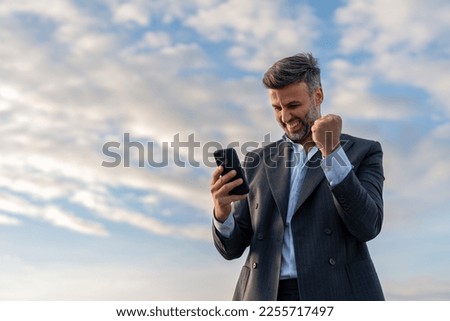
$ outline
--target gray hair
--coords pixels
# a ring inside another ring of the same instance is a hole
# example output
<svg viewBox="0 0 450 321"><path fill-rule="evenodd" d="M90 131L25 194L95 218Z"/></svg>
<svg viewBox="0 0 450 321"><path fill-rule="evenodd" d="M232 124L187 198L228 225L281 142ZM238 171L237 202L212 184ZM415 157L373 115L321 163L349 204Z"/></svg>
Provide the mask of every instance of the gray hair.
<svg viewBox="0 0 450 321"><path fill-rule="evenodd" d="M309 92L311 95L316 88L321 87L320 70L317 59L313 57L311 53L300 53L293 56L284 58L273 64L265 73L262 81L266 88L271 89L279 89L295 83L305 82L308 87Z"/></svg>

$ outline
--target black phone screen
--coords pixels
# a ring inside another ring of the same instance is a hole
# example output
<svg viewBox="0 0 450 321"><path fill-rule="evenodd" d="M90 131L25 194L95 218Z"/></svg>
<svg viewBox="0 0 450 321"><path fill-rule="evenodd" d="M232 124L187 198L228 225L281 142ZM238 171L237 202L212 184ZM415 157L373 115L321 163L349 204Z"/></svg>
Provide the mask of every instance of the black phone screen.
<svg viewBox="0 0 450 321"><path fill-rule="evenodd" d="M241 195L249 193L249 187L245 175L243 168L241 166L239 158L234 148L229 148L225 149L220 149L215 151L214 154L215 159L218 166L223 166L224 170L222 174L223 176L229 172L234 169L238 173L230 180L233 181L237 179L242 178L244 182L240 185L232 189L229 194L232 195Z"/></svg>

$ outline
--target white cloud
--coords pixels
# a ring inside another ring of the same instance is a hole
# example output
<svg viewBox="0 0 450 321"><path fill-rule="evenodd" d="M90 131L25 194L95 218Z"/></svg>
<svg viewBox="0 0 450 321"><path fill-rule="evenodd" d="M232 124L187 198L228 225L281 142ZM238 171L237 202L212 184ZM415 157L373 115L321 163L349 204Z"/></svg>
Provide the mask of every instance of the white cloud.
<svg viewBox="0 0 450 321"><path fill-rule="evenodd" d="M73 214L54 205L37 206L19 197L11 195L0 195L0 210L11 215L18 215L44 221L56 226L84 234L99 236L106 236L107 234L106 230L98 223L80 218Z"/></svg>
<svg viewBox="0 0 450 321"><path fill-rule="evenodd" d="M450 112L449 94L450 80L448 73L443 71L450 69L450 62L447 58L450 50L450 43L446 35L450 25L449 20L444 17L449 15L450 7L446 1L437 0L425 3L420 1L373 1L367 2L351 0L336 11L335 19L342 33L340 48L343 58L336 59L330 64L332 76L333 88L331 100L333 107L348 117L361 117L378 121L385 119L391 121L390 125L397 129L377 135L384 141L385 153L387 222L389 226L398 226L406 221L416 227L422 215L430 209L445 205L447 198L445 192L449 187L448 166L445 161L445 151L449 144L447 132ZM395 86L403 86L420 90L427 94L427 98L420 101L415 97L410 97L404 93L395 94ZM420 116L426 121L432 119L432 114L439 115L433 119L440 119L436 129L430 130L419 124L413 123L414 119ZM391 94L385 94L374 87L377 83L392 86ZM359 64L352 58L355 54L360 55ZM422 136L417 131L423 131Z"/></svg>
<svg viewBox="0 0 450 321"><path fill-rule="evenodd" d="M193 0L177 1L155 0L150 1L140 0L101 0L109 9L112 15L114 22L125 26L131 28L138 26L141 27L150 27L153 21L160 21L164 24L170 24L177 20L182 20L194 11L200 8L207 8L212 6L221 1L219 0Z"/></svg>
<svg viewBox="0 0 450 321"><path fill-rule="evenodd" d="M190 127L185 121L189 109L208 102L211 98L202 88L206 83L202 82L188 88L183 80L175 81L172 89L170 85L180 70L205 66L201 50L196 44L174 44L162 33L147 34L144 40L153 47L159 41L164 50L147 56L125 49L117 55L105 52L101 47L119 44L119 39L90 29L97 22L89 17L82 17L78 10L68 5L60 7L61 14L46 12L44 7L26 3L20 6L3 6L1 13L7 18L0 36L8 46L2 46L0 54L6 62L7 69L0 69L4 82L0 88L1 113L5 120L0 127L8 139L3 145L4 156L1 160L0 185L5 194L2 209L8 213L26 216L75 231L95 235L107 235L104 226L80 218L66 209L52 206L53 202L68 201L91 208L90 215L96 215L110 221L125 223L158 234L170 235L175 234L196 239L206 239L210 227L191 225L188 233L184 229L137 212L124 203L114 208L105 205L111 200L104 199L113 188L131 189L149 192L156 190L177 202L184 202L209 213L207 189L199 188L200 180L185 178L194 175L187 170L175 169L170 172L162 170L126 169L109 170L102 167L101 145L106 137L120 137L121 133L131 131L139 137L158 142ZM48 42L38 44L28 39L26 27L17 22L17 34L8 31L14 19L10 15L15 12L27 12L37 16L45 16L57 22L56 33L48 35ZM61 42L71 44L66 56L53 60ZM93 207L86 204L86 199L100 197L104 202ZM34 52L30 59L24 59L23 53ZM85 193L83 197L75 197L81 190ZM2 222L14 223L13 218ZM70 19L64 20L65 14L70 15ZM102 56L92 55L93 50Z"/></svg>
<svg viewBox="0 0 450 321"><path fill-rule="evenodd" d="M74 145L70 150L42 150L34 148L31 143L25 143L28 147L21 152L17 151L1 159L2 167L0 185L5 191L12 192L26 198L22 200L19 196L9 196L15 201L8 201L6 196L1 205L4 210L13 214L24 215L43 220L57 226L63 227L83 233L89 232L94 235L106 235L106 230L95 228L91 231L84 228L84 220L78 220L73 214L64 214L61 209L54 208L49 204L62 200L81 205L90 210L91 215L99 216L109 221L129 224L138 228L142 228L155 234L172 235L184 235L196 239L209 239L209 229L204 226L177 227L135 211L126 204L122 204L109 195L112 188L117 188L139 190L149 192L156 190L178 202L184 202L209 213L207 188L199 188L191 183L199 180L186 181L186 175L190 175L188 170L172 170L172 174L165 176L158 173L158 169L149 170L138 168L126 168L122 165L113 169L105 168L101 166L102 159L98 152ZM31 205L26 199L33 199L42 205ZM185 234L186 228L195 229L197 233ZM167 170L161 169L162 173L168 174ZM11 149L18 146L11 145Z"/></svg>
<svg viewBox="0 0 450 321"><path fill-rule="evenodd" d="M4 215L0 213L0 225L16 226L20 225L20 221L17 219L7 215Z"/></svg>
<svg viewBox="0 0 450 321"><path fill-rule="evenodd" d="M341 41L342 51L349 53L361 50L367 50L376 54L382 54L392 50L412 53L427 50L429 46L438 41L438 44L449 45L447 35L449 24L448 16L450 8L446 0L434 0L429 2L401 0L394 3L388 0L367 1L351 0L336 11L336 22L344 27L343 37ZM434 23L429 23L431 18Z"/></svg>
<svg viewBox="0 0 450 321"><path fill-rule="evenodd" d="M145 47L147 46L151 48L167 47L171 45L172 43L171 37L168 33L162 32L147 32L143 37L142 43L140 45L141 47Z"/></svg>
<svg viewBox="0 0 450 321"><path fill-rule="evenodd" d="M170 109L170 104L169 99L182 100L190 96L189 103L181 106L198 105L200 100L208 101L209 97L203 98L203 91L194 86L189 91L181 84L175 84L181 94L173 97L169 87L162 86L158 96L169 109L154 102L157 92L148 94L146 80L147 76L136 70L120 67L120 60L115 64L91 69L93 76L105 75L109 81L103 89L119 99L110 106L103 103L103 97L97 94L96 84L91 83L88 76L74 87L62 81L50 90L34 91L32 95L16 95L12 89L2 91L4 100L10 107L4 109L4 117L11 120L2 125L10 138L4 145L5 157L1 158L2 170L0 185L6 190L20 194L27 199L36 199L45 203L65 199L92 209L92 214L114 222L125 223L157 234L185 236L189 238L209 240L209 227L196 225L180 228L136 212L127 205L121 205L117 207L101 206L111 201L106 199L95 207L88 206L83 199L97 197L105 198L112 188L129 188L144 191L158 191L178 202L184 202L209 213L207 186L199 188L201 181L193 177L188 169L159 170L155 169L150 170L120 167L113 170L101 167L102 157L100 153L103 136L115 137L118 133L131 131L149 139L148 133L155 134L157 142L187 128L191 125L184 123L183 109ZM41 210L47 214L34 217L54 224L81 232L85 231L72 216L73 225L68 224L65 217L52 208L44 205ZM51 66L41 73L37 67L34 77L44 79L52 73L51 62L43 60L39 64ZM122 77L116 82L108 74L117 72L138 80L134 85ZM85 97L74 96L73 88L82 92ZM175 61L178 57L175 50L169 54ZM20 77L12 86L23 86ZM79 191L84 191L84 198L69 196L78 195ZM19 208L5 206L14 212ZM137 126L142 120L142 132ZM105 230L91 233L106 234ZM161 113L157 111L158 106L165 112ZM31 213L39 212L37 206ZM79 105L81 99L85 104Z"/></svg>
<svg viewBox="0 0 450 321"><path fill-rule="evenodd" d="M171 237L186 237L190 239L205 240L210 240L210 231L203 225L190 224L181 226L167 223L163 221L150 216L151 212L146 215L135 211L129 208L124 208L121 204L110 197L85 191L79 191L70 198L70 201L81 205L90 210L95 214L107 220L118 223L124 223L153 233L157 235L163 235Z"/></svg>
<svg viewBox="0 0 450 321"><path fill-rule="evenodd" d="M450 86L450 76L444 70L450 69L450 62L447 58L450 52L450 42L447 34L450 27L450 6L447 1L436 0L427 2L402 0L394 2L385 0L365 2L367 1L351 0L336 11L335 19L342 32L340 47L341 52L346 55L353 54L368 54L356 68L366 73L360 76L371 79L378 79L392 85L404 85L421 89L430 95L435 112L443 112L447 118L450 114L450 98L448 90ZM343 76L339 79L342 83L349 80ZM384 114L380 108L379 114Z"/></svg>
<svg viewBox="0 0 450 321"><path fill-rule="evenodd" d="M145 1L135 0L136 1L131 1L117 4L113 12L114 22L125 23L131 22L136 23L142 26L147 26L150 22L150 16L148 10L148 6Z"/></svg>
<svg viewBox="0 0 450 321"><path fill-rule="evenodd" d="M314 40L318 37L317 27L319 22L308 5L293 6L288 8L271 1L249 1L229 0L201 10L195 15L188 18L185 22L186 26L192 27L205 38L214 42L230 42L228 53L230 59L235 61L235 64L244 70L261 72L266 69L275 61L284 56L302 51L308 51L312 50Z"/></svg>
<svg viewBox="0 0 450 321"><path fill-rule="evenodd" d="M9 16L14 13L23 12L34 14L44 17L53 19L59 21L71 21L80 17L78 13L79 11L70 1L64 0L51 0L46 2L46 3L27 0L21 0L23 1L8 2L4 2L0 4L0 15Z"/></svg>
<svg viewBox="0 0 450 321"><path fill-rule="evenodd" d="M417 115L417 104L411 99L400 96L391 96L376 94L372 92L372 87L375 82L374 76L375 72L370 65L355 65L344 59L335 59L330 64L330 90L325 92L324 108L331 106L332 112L340 114L345 117L350 118L362 119L395 120L403 119L406 114L411 117Z"/></svg>
<svg viewBox="0 0 450 321"><path fill-rule="evenodd" d="M106 51L111 48L112 40L109 35L100 33L95 31L101 23L97 21L81 8L74 5L71 1L63 0L51 0L45 3L25 0L0 4L0 14L11 29L15 29L16 33L10 33L9 36L13 37L20 33L31 44L35 47L43 48L47 43L36 38L26 32L26 19L22 19L15 14L27 14L36 18L36 23L38 28L42 28L46 32L38 35L44 38L51 37L58 42L54 44L60 46L59 48L55 46L63 54L67 50L76 54L93 54ZM25 30L20 30L21 22L25 21ZM61 57L54 56L57 62ZM22 65L27 65L26 61L22 61ZM30 52L24 50L24 54L29 54ZM30 56L34 61L37 57Z"/></svg>

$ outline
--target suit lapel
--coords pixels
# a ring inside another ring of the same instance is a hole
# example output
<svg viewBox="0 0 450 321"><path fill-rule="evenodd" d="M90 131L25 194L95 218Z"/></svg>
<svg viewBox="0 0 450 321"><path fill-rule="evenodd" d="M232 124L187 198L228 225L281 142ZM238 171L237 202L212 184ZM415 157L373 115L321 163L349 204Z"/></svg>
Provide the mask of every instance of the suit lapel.
<svg viewBox="0 0 450 321"><path fill-rule="evenodd" d="M295 214L300 207L311 194L318 185L325 177L324 171L321 166L322 154L320 151L317 151L315 155L306 163L307 170L300 193L294 212ZM341 137L341 145L346 153L353 144L353 142L348 140L343 140L343 137Z"/></svg>
<svg viewBox="0 0 450 321"><path fill-rule="evenodd" d="M275 146L271 147L265 156L265 165L266 173L270 189L274 198L279 211L281 213L284 223L286 220L290 187L290 169L286 166L290 159L290 152L289 143L282 141L278 141Z"/></svg>
<svg viewBox="0 0 450 321"><path fill-rule="evenodd" d="M282 216L284 222L286 222L290 189L290 169L287 165L290 161L290 156L291 150L288 143L283 141L279 141L265 153L265 166L268 183L278 209ZM307 163L307 170L294 213L295 214L300 207L311 194L318 185L325 177L323 170L320 165L322 159L322 155L319 150ZM341 145L346 153L353 144L353 141L345 139L344 135L341 139Z"/></svg>
<svg viewBox="0 0 450 321"><path fill-rule="evenodd" d="M349 138L348 135L343 134L342 136L341 134L341 145L344 150L349 158L349 160L351 160L348 152L351 147L354 143L354 141L347 139Z"/></svg>
<svg viewBox="0 0 450 321"><path fill-rule="evenodd" d="M297 203L294 212L295 214L299 208L307 198L308 198L315 188L325 176L320 164L322 157L321 151L317 151L312 158L306 163L307 169L300 192Z"/></svg>

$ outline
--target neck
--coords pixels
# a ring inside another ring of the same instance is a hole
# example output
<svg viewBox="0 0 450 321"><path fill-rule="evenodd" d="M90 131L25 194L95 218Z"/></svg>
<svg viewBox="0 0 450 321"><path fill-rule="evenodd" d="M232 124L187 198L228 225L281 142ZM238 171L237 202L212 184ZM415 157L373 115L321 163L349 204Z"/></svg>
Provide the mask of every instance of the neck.
<svg viewBox="0 0 450 321"><path fill-rule="evenodd" d="M312 147L316 146L316 145L312 138L312 134L309 135L299 141L295 141L295 143L301 144L307 153L309 152Z"/></svg>

